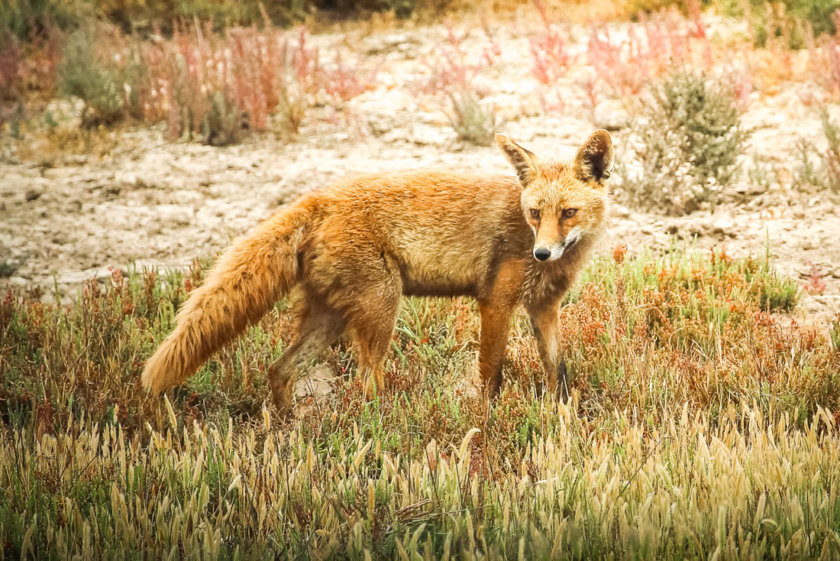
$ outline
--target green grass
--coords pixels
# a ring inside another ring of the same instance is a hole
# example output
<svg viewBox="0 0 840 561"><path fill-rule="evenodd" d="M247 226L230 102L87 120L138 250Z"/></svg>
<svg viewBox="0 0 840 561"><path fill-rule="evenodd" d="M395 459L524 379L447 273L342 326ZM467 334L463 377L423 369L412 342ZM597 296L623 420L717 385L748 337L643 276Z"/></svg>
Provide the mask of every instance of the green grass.
<svg viewBox="0 0 840 561"><path fill-rule="evenodd" d="M838 322L826 334L791 321L785 314L797 304L797 284L777 276L764 259L731 259L724 254L673 253L628 258L621 252L591 263L560 313L563 351L571 374L572 400L563 405L541 395L541 373L527 318L517 317L509 345L502 394L486 412L472 385L479 323L473 302L461 299L406 299L386 367L387 388L375 401L365 403L350 350L340 345L326 359L339 376L335 392L320 402L305 400L298 419L279 419L270 407L264 370L291 343L291 318L285 302L165 398L148 398L138 385L142 363L171 328L174 312L205 269L197 264L188 274L116 273L107 287L88 285L71 307L41 302L39 295L8 291L0 309L0 558L297 558L386 559L483 558L487 559L694 558L758 559L840 557L840 436L834 411L840 410L840 353L837 349Z"/></svg>

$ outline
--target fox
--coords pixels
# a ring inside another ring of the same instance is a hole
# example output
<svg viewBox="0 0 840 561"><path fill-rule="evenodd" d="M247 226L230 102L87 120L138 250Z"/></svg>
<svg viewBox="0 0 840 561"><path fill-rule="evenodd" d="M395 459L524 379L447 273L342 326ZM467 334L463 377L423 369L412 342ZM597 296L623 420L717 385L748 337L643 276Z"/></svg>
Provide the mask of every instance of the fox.
<svg viewBox="0 0 840 561"><path fill-rule="evenodd" d="M355 349L357 367L367 399L384 390L383 365L392 340L402 296L463 296L475 298L480 316L478 369L486 402L499 394L511 317L523 305L533 326L548 391L559 395L566 382L566 368L561 356L558 329L560 304L606 225L608 209L607 183L613 168L614 150L609 132L599 129L587 137L571 162L545 161L504 134L496 134L495 142L514 170L516 176L475 174L458 171L423 170L364 175L309 192L267 218L222 254L202 285L192 291L176 316L174 328L144 365L140 382L153 396L191 377L205 361L267 313L278 300L296 290L291 303L296 325L295 340L267 370L274 405L284 415L291 412L295 384L330 345L347 333Z"/></svg>

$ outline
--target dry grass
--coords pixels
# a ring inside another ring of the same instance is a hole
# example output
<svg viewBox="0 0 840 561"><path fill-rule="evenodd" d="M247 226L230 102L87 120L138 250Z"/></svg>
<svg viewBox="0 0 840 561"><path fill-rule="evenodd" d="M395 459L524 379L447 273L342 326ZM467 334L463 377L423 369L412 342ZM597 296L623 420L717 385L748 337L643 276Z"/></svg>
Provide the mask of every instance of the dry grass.
<svg viewBox="0 0 840 561"><path fill-rule="evenodd" d="M572 377L573 401L562 405L542 396L536 350L525 318L518 318L511 338L503 393L487 412L463 380L472 374L478 326L474 306L467 300L406 299L387 367L388 391L366 404L357 379L341 376L332 394L318 403L306 397L299 419L281 421L263 402L268 392L262 372L289 342L289 318L285 304L166 399L147 399L138 387L142 361L171 326L174 309L201 278L201 266L187 276L115 275L107 289L88 287L73 307L44 304L34 295L8 293L0 306L0 489L0 539L3 557L175 557L238 558L295 557L336 558L527 558L660 557L793 558L838 556L840 436L835 415L840 397L840 355L828 336L780 316L797 302L797 285L775 276L764 260L731 260L725 253L629 257L618 247L613 259L593 262L561 313L564 352ZM335 371L353 373L352 357L339 347L327 361Z"/></svg>

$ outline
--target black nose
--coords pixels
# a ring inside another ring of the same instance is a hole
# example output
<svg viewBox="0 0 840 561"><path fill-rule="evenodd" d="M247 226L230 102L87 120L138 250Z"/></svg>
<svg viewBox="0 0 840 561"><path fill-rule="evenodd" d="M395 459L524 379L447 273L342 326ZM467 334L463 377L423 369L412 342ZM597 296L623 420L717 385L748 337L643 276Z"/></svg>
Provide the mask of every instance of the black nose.
<svg viewBox="0 0 840 561"><path fill-rule="evenodd" d="M537 260L541 261L545 261L549 258L551 253L548 249L544 248L539 248L534 250L534 256Z"/></svg>

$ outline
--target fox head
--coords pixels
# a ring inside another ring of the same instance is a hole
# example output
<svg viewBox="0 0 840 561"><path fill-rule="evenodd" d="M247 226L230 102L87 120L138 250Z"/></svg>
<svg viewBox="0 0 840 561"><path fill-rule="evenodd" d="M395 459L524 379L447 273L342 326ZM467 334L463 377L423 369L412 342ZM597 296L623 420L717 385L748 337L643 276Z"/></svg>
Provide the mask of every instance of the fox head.
<svg viewBox="0 0 840 561"><path fill-rule="evenodd" d="M590 135L580 148L572 163L541 163L536 155L502 134L497 134L495 138L497 144L516 171L519 181L522 186L521 204L525 219L535 233L533 256L539 261L554 261L561 258L567 250L599 229L603 221L607 208L606 183L611 173L614 153L610 134L604 130L597 130Z"/></svg>

